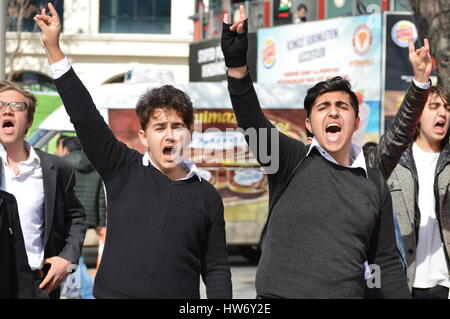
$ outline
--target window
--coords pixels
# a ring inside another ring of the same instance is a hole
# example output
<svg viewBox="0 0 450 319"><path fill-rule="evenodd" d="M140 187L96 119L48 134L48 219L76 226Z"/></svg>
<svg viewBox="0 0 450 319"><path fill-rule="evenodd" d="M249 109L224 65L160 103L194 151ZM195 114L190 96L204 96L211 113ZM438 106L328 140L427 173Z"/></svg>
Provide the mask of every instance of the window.
<svg viewBox="0 0 450 319"><path fill-rule="evenodd" d="M48 9L47 5L49 1L47 0L31 0L28 6L24 7L21 14L22 5L16 0L8 0L7 7L7 30L10 31L16 32L19 25L19 19L22 19L22 31L27 32L40 32L39 28L35 23L33 19L36 14L40 13L41 8L46 7L48 13ZM55 0L51 1L55 7L60 17L62 25L63 24L64 4L64 0Z"/></svg>
<svg viewBox="0 0 450 319"><path fill-rule="evenodd" d="M171 1L167 0L100 0L100 33L137 33L160 34L170 34Z"/></svg>

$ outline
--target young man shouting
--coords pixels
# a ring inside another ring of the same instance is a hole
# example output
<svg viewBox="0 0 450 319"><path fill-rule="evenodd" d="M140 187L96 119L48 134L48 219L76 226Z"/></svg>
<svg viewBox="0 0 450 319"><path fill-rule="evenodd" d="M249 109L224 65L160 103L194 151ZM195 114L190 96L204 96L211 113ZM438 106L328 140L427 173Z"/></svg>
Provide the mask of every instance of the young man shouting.
<svg viewBox="0 0 450 319"><path fill-rule="evenodd" d="M61 30L60 20L53 6L49 4L51 16L46 16L45 10L34 18L42 31L42 42L47 54L56 86L87 156L99 173L106 186L108 206L108 225L106 242L99 270L95 278L94 293L95 298L199 298L200 274L205 282L207 298L231 298L231 279L225 237L225 225L221 197L212 185L201 179L194 164L181 159L184 148L189 142L193 127L194 111L189 97L183 92L169 85L149 91L140 98L136 109L142 128L139 132L139 137L148 150L143 156L117 140L109 129L97 110L88 92L74 72L59 47L59 37Z"/></svg>
<svg viewBox="0 0 450 319"><path fill-rule="evenodd" d="M17 201L20 224L24 239L29 267L34 279L33 286L36 298L59 298L60 291L59 286L78 262L86 231L84 209L76 197L74 192L75 176L70 164L55 156L33 148L24 140L28 129L32 126L36 104L36 99L31 93L9 81L0 81L0 122L2 126L0 130L0 165L1 175L0 189L13 194ZM28 291L30 287L25 285L18 289ZM23 295L19 290L19 296Z"/></svg>
<svg viewBox="0 0 450 319"><path fill-rule="evenodd" d="M430 93L421 117L415 138L403 155L388 181L392 197L394 210L398 218L403 241L405 247L408 270L408 283L414 298L423 299L450 299L449 289L450 285L450 151L449 138L450 116L450 91L440 86L431 88Z"/></svg>
<svg viewBox="0 0 450 319"><path fill-rule="evenodd" d="M261 298L363 298L365 294L364 262L380 266L381 282L381 296L387 298L411 298L397 253L394 231L391 198L386 184L380 171L366 167L362 149L351 143L352 134L359 128L358 100L347 81L339 77L318 83L308 91L304 104L307 113L306 128L315 135L311 144L308 148L301 142L279 133L277 140L263 138L276 128L265 117L259 104L246 64L247 37L245 8L241 6L241 19L232 25L228 25L228 16L225 14L222 38L222 47L228 71L229 91L239 126L246 130L255 130L259 133L257 142L249 145L263 145L268 149L279 149L279 154L272 154L272 161L278 159L279 169L269 174L269 187L270 193L268 225L256 278L257 295ZM257 149L252 149L263 167L269 164L262 162Z"/></svg>

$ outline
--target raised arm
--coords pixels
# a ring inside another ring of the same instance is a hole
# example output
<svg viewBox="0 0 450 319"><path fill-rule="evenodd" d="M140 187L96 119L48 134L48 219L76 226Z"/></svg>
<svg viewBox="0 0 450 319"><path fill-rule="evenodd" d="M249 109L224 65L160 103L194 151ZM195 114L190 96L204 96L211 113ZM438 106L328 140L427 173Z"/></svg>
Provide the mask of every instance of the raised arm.
<svg viewBox="0 0 450 319"><path fill-rule="evenodd" d="M86 154L98 172L105 181L129 162L138 153L131 150L116 139L98 111L88 91L72 69L60 47L59 41L61 30L61 26L60 19L57 12L51 3L49 3L50 17L43 8L41 14L35 16L34 20L41 30L41 41L46 53L48 61L51 67L57 64L62 66L62 70L59 75L53 74L55 85L61 98Z"/></svg>
<svg viewBox="0 0 450 319"><path fill-rule="evenodd" d="M63 60L65 56L60 48L59 44L59 40L61 32L61 22L58 14L56 10L50 2L48 5L51 14L49 17L46 13L46 9L44 7L41 11L41 14L34 17L34 20L38 26L41 30L41 42L46 52L47 57L49 65L51 65L59 61Z"/></svg>
<svg viewBox="0 0 450 319"><path fill-rule="evenodd" d="M269 176L270 180L278 179L285 181L291 171L297 164L305 147L303 143L294 139L288 137L278 131L265 116L262 110L255 91L252 80L248 72L247 59L248 40L247 37L248 23L245 8L242 4L240 7L240 19L231 25L229 23L228 13L224 13L223 27L221 45L228 71L228 88L233 108L236 115L238 126L250 134L246 138L250 148L260 164L264 167ZM270 162L263 158L270 153ZM251 136L256 136L256 139L252 140Z"/></svg>
<svg viewBox="0 0 450 319"><path fill-rule="evenodd" d="M409 46L409 59L414 72L414 79L410 86L400 107L391 125L383 136L382 136L378 145L370 150L368 154L368 162L370 166L380 168L385 179L388 179L393 170L398 163L403 153L408 147L413 139L418 124L424 107L427 100L430 86L429 81L432 69L432 61L429 52L429 41L425 39L423 47L415 50L414 44L410 39Z"/></svg>

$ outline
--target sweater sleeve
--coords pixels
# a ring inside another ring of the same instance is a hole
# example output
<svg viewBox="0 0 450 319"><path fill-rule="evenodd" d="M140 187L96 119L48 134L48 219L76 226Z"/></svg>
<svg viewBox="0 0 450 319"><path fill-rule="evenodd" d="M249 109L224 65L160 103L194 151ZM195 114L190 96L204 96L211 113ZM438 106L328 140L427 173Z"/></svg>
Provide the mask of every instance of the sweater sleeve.
<svg viewBox="0 0 450 319"><path fill-rule="evenodd" d="M100 114L95 105L88 91L76 74L72 68L59 78L53 81L63 102L66 110L75 128L78 137L87 156L102 178L106 180L132 160L138 153L130 149L124 144L117 140Z"/></svg>
<svg viewBox="0 0 450 319"><path fill-rule="evenodd" d="M246 139L251 150L262 167L266 170L272 183L284 182L298 163L305 148L304 144L279 132L269 120L265 116L262 110L249 73L245 77L238 79L239 78L228 77L228 88L232 104L237 120L238 126L246 132ZM256 140L249 139L249 136L256 136ZM264 156L270 158L269 162Z"/></svg>
<svg viewBox="0 0 450 319"><path fill-rule="evenodd" d="M232 288L230 267L229 265L225 234L225 230L224 209L222 200L220 200L210 222L210 229L206 245L205 253L202 262L202 277L206 287L207 299L232 299Z"/></svg>
<svg viewBox="0 0 450 319"><path fill-rule="evenodd" d="M380 216L372 234L370 247L368 255L368 260L369 264L379 267L379 273L375 272L375 280L379 279L379 288L368 289L368 295L379 297L386 299L409 299L411 298L400 260L397 250L395 235L393 213L391 196L389 192L386 182L382 179L382 191L381 195L382 201Z"/></svg>
<svg viewBox="0 0 450 319"><path fill-rule="evenodd" d="M384 135L381 137L378 145L370 149L367 155L369 165L376 168L380 168L385 179L387 180L398 163L403 153L408 147L414 136L415 131L418 125L423 109L428 97L429 89L422 89L418 87L412 82L399 109L394 118L392 123Z"/></svg>

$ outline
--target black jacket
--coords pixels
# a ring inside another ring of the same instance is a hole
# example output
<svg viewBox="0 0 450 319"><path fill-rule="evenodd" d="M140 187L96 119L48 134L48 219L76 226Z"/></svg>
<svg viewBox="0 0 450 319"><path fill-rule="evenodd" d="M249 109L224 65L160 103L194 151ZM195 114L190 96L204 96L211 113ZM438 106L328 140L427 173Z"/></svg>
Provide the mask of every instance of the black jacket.
<svg viewBox="0 0 450 319"><path fill-rule="evenodd" d="M81 249L84 241L86 230L85 220L86 218L85 211L75 194L74 190L75 180L75 173L69 163L62 159L54 155L49 154L36 149L37 154L41 160L42 172L43 172L45 219L44 242L45 251L44 258L48 258L58 256L77 264L81 254Z"/></svg>
<svg viewBox="0 0 450 319"><path fill-rule="evenodd" d="M58 256L77 264L81 254L82 245L84 241L86 229L85 220L85 212L83 207L75 195L74 189L75 181L75 174L69 163L58 157L35 149L35 150L41 161L42 172L43 176L44 198L44 258L48 258ZM59 298L59 292L56 291L51 297ZM48 272L48 266L46 265L43 270ZM3 166L0 161L0 171Z"/></svg>
<svg viewBox="0 0 450 319"><path fill-rule="evenodd" d="M75 191L76 195L86 210L86 223L89 228L95 228L99 226L106 227L106 214L105 197L103 183L99 175L83 151L74 151L64 157L65 160L72 164L75 171L76 179Z"/></svg>
<svg viewBox="0 0 450 319"><path fill-rule="evenodd" d="M23 236L21 229L16 200L14 196L4 191L0 191L0 299L34 298L33 279L31 271L28 263Z"/></svg>

